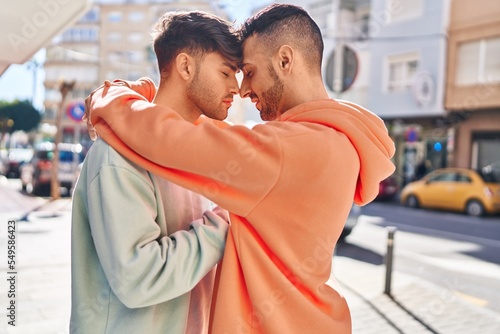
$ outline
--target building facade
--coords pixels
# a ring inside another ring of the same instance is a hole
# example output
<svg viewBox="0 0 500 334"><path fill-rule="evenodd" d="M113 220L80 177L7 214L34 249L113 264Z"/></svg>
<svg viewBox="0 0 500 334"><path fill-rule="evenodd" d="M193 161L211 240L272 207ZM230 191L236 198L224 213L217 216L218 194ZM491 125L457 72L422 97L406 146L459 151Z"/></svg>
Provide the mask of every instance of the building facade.
<svg viewBox="0 0 500 334"><path fill-rule="evenodd" d="M455 148L454 154L451 158L453 166L476 169L486 168L492 166L500 170L500 2L495 0L453 0L451 6L450 15L446 95L445 104L451 118L462 120L455 127L455 134L454 138Z"/></svg>
<svg viewBox="0 0 500 334"><path fill-rule="evenodd" d="M448 152L453 151L451 136L446 118L447 114L444 106L445 70L447 40L446 35L448 23L449 1L415 0L373 0L371 4L370 29L370 38L371 68L368 103L370 109L384 119L396 145L395 161L397 169L396 175L402 185L415 179L418 165L428 163L430 169L446 167Z"/></svg>
<svg viewBox="0 0 500 334"><path fill-rule="evenodd" d="M500 3L495 0L289 0L274 2L300 5L308 11L320 27L324 39L323 76L331 97L349 100L368 108L384 120L396 144L397 151L394 160L397 167L396 175L401 185L414 179L417 166L426 160L433 169L450 166L473 168L482 168L500 160L500 55ZM61 80L76 82L64 109L63 126L63 142L88 142L86 127L77 118L83 99L106 79L122 78L134 80L142 76L149 76L158 82L156 59L151 47L150 28L163 13L170 10L204 10L227 18L227 14L213 1L96 0L93 7L73 26L64 32L47 50L45 87L46 91L44 129L53 129L61 97L58 87ZM260 122L257 109L248 101L235 98L235 105L230 112L230 121L251 124Z"/></svg>
<svg viewBox="0 0 500 334"><path fill-rule="evenodd" d="M368 108L383 119L396 143L397 151L394 159L397 167L396 176L401 185L415 178L415 172L419 163L429 160L433 168L446 167L448 150L452 150L449 129L446 121L447 113L444 106L445 71L449 1L417 0L327 0L291 1L305 8L317 22L322 31L325 45L323 72L325 83L332 98L349 100Z"/></svg>
<svg viewBox="0 0 500 334"><path fill-rule="evenodd" d="M478 169L487 167L500 168L500 2L493 0L446 0L442 1L424 0L326 0L294 1L307 10L322 29L325 45L323 75L332 97L349 100L365 106L384 120L395 142L397 150L394 158L397 169L395 174L401 185L415 179L417 167L421 164L426 165L428 170L445 167L460 167Z"/></svg>
<svg viewBox="0 0 500 334"><path fill-rule="evenodd" d="M92 8L60 36L54 40L51 46L47 46L45 68L45 113L38 141L49 139L54 135L57 114L61 104L61 95L59 88L62 81L75 83L62 109L62 142L81 143L86 147L91 144L86 127L81 120L84 99L105 80L121 79L134 80L144 76L151 77L158 85L159 79L156 59L152 47L151 28L161 15L168 11L187 10L200 10L228 18L226 14L212 1L126 0L96 0Z"/></svg>

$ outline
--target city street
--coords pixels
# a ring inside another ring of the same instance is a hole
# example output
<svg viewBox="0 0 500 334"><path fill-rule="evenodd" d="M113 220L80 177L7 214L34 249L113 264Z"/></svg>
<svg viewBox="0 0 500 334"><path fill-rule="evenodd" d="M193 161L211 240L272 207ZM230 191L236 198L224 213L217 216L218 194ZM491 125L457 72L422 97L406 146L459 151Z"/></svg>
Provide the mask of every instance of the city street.
<svg viewBox="0 0 500 334"><path fill-rule="evenodd" d="M229 272L241 273L240 291L279 284L268 280L275 272L294 297L277 313L262 320L276 327L282 315L301 314L270 334L314 334L339 331L307 315L302 305L321 308L323 319L332 314L351 320L353 334L500 334L500 214L484 216L499 209L500 187L500 0L380 0L376 1L332 0L245 1L235 0L99 0L10 1L0 15L4 26L0 60L0 334L69 334L71 309L71 264L84 271L83 283L98 283L94 277L126 277L132 266L93 275L85 270L95 266L77 262L80 236L77 228L72 229L72 192L95 134L87 116L101 117L111 128L98 134L116 149L127 145L146 160L163 165L182 178L191 175L204 192L226 194L243 217L230 223L230 238L224 260ZM108 299L130 306L113 284L108 285L105 299L102 290L74 300L73 309L87 320L99 313L108 320L114 317ZM91 243L116 221L133 225L137 202L117 206L121 219L109 211L99 213L103 226L87 226L84 243ZM346 226L334 216L340 193L350 206L349 175L359 167L355 196L362 202L373 193L380 200L351 211ZM251 324L269 304L251 291L219 309L241 310L237 315ZM90 254L93 260L114 262L129 229L122 228L106 241L111 255L103 255L102 246ZM219 130L216 124L190 125L202 110L205 116L220 116L235 127ZM190 214L169 197L165 214L156 217ZM341 312L322 298L345 299L351 312ZM129 93L139 87L152 104L134 103ZM94 93L96 88L115 79L126 80L126 87L113 87ZM261 230L253 220L269 211L264 223L277 229ZM110 189L128 195L126 179ZM105 195L99 203L127 203ZM338 243L326 237L344 228ZM160 268L171 268L172 257L166 256ZM262 332L258 328L241 326L240 332ZM434 210L422 208L454 208L465 213ZM55 199L48 197L50 189L65 196ZM233 183L245 185L245 191L233 191ZM88 214L93 217L92 197L89 193ZM157 307L153 319L165 319ZM299 318L312 328L298 327ZM161 280L167 275L143 274ZM137 294L141 289L135 284L130 291ZM148 334L149 323L138 331ZM178 249L162 249L162 256ZM309 173L295 168L314 167ZM88 320L81 330L91 331ZM221 206L231 206L214 196ZM355 151L359 161L348 158ZM108 159L112 170L119 165ZM121 323L128 333L134 328ZM170 244L180 245L174 235ZM283 238L283 232L297 239Z"/></svg>
<svg viewBox="0 0 500 334"><path fill-rule="evenodd" d="M339 244L333 262L333 273L351 308L354 334L387 333L465 333L492 334L500 332L500 294L499 241L500 217L474 218L441 212L406 209L394 203L373 203L363 208L359 223L344 243ZM55 201L21 194L18 180L0 179L1 226L0 231L0 273L1 333L44 334L68 334L70 307L70 226L71 200L67 198ZM385 273L384 259L387 243L387 226L396 226L398 230L395 234L392 297L383 294ZM9 274L7 250L8 240L7 221L16 220L16 262L13 275ZM8 304L15 300L15 327L8 325ZM17 282L13 288L7 280L13 276ZM9 290L15 291L15 299L8 296Z"/></svg>
<svg viewBox="0 0 500 334"><path fill-rule="evenodd" d="M396 203L375 202L362 209L362 214L359 225L347 239L346 244L339 247L338 254L354 249L361 250L375 263L382 263L382 256L386 251L387 231L379 227L393 226L397 228L394 246L394 266L396 270L414 275L433 282L442 287L450 289L458 296L500 313L500 216L476 218L457 213L405 208Z"/></svg>

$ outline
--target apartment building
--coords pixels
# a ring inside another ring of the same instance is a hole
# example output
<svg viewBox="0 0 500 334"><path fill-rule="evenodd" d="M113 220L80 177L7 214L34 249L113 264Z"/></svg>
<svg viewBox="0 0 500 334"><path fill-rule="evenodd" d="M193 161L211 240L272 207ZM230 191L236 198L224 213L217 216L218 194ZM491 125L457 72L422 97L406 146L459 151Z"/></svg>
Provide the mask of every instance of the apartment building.
<svg viewBox="0 0 500 334"><path fill-rule="evenodd" d="M79 142L85 145L90 145L86 127L81 120L83 109L83 100L87 96L106 79L122 78L129 80L135 80L143 76L148 76L159 82L156 60L151 43L150 29L160 16L167 11L180 10L199 10L213 13L222 17L228 17L223 10L217 6L217 2L208 0L204 1L137 0L96 0L92 8L79 19L75 24L54 40L52 45L47 48L45 67L45 115L42 121L45 125L41 129L53 129L61 100L60 85L62 81L75 82L73 89L67 98L63 110L62 126L63 142ZM51 132L44 135L50 136Z"/></svg>
<svg viewBox="0 0 500 334"><path fill-rule="evenodd" d="M500 170L500 2L496 0L453 0L451 4L450 17L448 54L446 83L446 98L445 103L449 118L458 120L454 126L455 131L454 142L455 149L454 154L450 159L454 166L477 169L486 168L493 166Z"/></svg>
<svg viewBox="0 0 500 334"><path fill-rule="evenodd" d="M451 149L448 139L450 135L445 119L447 114L444 105L445 70L449 1L416 0L310 0L308 1L290 1L305 8L317 23L322 31L325 47L323 65L323 76L331 97L341 99L349 100L368 108L384 120L397 146L395 161L400 182L405 183L413 178L418 164L424 160L430 160L435 168L444 167L447 163L447 149Z"/></svg>
<svg viewBox="0 0 500 334"><path fill-rule="evenodd" d="M445 71L449 1L417 0L371 0L370 37L371 68L369 89L368 106L371 110L384 119L396 145L395 162L400 183L404 184L414 179L417 166L427 160L431 163L433 169L447 166L448 151L453 151L451 136L446 118L447 114L444 104Z"/></svg>

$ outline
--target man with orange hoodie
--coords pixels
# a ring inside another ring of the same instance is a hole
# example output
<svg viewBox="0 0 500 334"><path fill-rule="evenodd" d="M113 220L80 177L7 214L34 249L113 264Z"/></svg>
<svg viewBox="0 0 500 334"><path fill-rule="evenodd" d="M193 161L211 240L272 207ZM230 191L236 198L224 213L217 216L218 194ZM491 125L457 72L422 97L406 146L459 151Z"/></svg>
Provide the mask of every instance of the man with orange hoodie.
<svg viewBox="0 0 500 334"><path fill-rule="evenodd" d="M376 197L379 182L393 173L395 167L390 160L394 153L394 146L381 119L355 103L330 99L321 78L323 44L319 28L302 8L289 5L271 5L248 19L241 29L244 77L240 89L240 96L252 98L266 123L249 129L243 126L231 126L223 130L211 124L192 125L184 121L173 111L150 102L143 90L125 82L113 83L107 82L87 99L92 124L103 138L120 152L138 164L172 181L202 194L230 211L231 226L222 263L219 267L211 317L211 334L262 333L351 333L350 313L345 299L332 283L331 275L332 255L353 202L364 206ZM140 82L154 90L152 83L145 79Z"/></svg>

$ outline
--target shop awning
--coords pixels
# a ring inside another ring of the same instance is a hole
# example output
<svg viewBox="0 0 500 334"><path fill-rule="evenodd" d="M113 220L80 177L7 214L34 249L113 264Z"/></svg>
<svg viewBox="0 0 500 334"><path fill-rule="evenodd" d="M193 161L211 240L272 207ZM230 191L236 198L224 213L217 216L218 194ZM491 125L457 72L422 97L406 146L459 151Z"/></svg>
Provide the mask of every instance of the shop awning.
<svg viewBox="0 0 500 334"><path fill-rule="evenodd" d="M92 0L43 0L29 1L23 0L9 1L1 0L0 23L2 33L0 36L0 75L12 64L22 64L31 58L36 52L50 44L51 40L56 36L61 33L81 16L85 14L92 4Z"/></svg>

